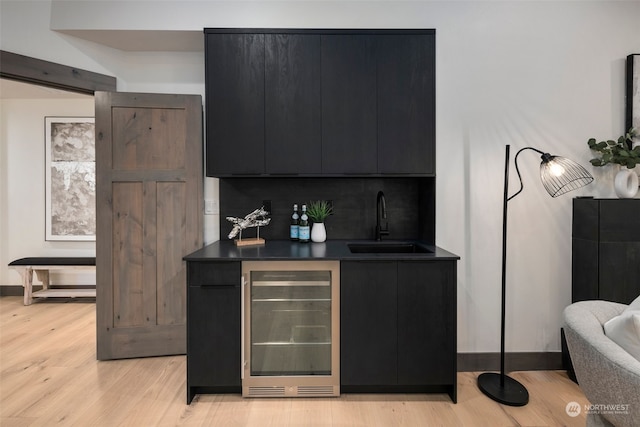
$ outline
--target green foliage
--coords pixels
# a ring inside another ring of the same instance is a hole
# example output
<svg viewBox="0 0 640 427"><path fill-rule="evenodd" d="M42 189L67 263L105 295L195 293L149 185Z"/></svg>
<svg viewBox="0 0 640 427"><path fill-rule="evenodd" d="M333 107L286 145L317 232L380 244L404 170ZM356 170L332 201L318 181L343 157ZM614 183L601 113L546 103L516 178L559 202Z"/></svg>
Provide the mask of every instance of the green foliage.
<svg viewBox="0 0 640 427"><path fill-rule="evenodd" d="M307 214L311 220L315 223L319 223L323 222L329 215L333 214L333 210L332 206L328 201L324 200L319 200L315 201L310 201L307 206Z"/></svg>
<svg viewBox="0 0 640 427"><path fill-rule="evenodd" d="M597 142L595 138L588 139L588 145L590 149L601 154L600 158L591 159L590 162L593 166L604 166L611 163L620 165L632 169L640 163L640 145L633 149L629 148L632 146L632 140L637 134L637 130L632 128L624 135L619 137L617 141L611 140Z"/></svg>

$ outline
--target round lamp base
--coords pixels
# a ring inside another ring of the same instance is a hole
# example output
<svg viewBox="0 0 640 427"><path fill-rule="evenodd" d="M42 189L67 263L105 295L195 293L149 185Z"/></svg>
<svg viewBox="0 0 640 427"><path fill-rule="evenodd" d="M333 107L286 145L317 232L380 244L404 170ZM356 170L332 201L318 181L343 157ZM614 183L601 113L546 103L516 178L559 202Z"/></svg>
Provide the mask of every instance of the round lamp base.
<svg viewBox="0 0 640 427"><path fill-rule="evenodd" d="M500 384L502 375L498 373L483 373L477 378L478 386L483 393L492 399L502 404L512 406L523 406L527 404L529 400L529 395L527 389L519 382L505 375L504 376L504 385Z"/></svg>

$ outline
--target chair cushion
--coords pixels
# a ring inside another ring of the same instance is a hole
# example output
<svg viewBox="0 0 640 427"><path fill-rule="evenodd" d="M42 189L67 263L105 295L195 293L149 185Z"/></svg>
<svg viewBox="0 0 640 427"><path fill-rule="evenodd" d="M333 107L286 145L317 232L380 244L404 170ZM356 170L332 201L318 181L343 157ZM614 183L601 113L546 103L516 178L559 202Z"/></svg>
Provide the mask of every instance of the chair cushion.
<svg viewBox="0 0 640 427"><path fill-rule="evenodd" d="M39 266L51 265L62 266L96 266L96 257L29 257L15 260L8 264L11 266Z"/></svg>
<svg viewBox="0 0 640 427"><path fill-rule="evenodd" d="M621 347L640 362L640 297L638 297L618 316L611 319L604 324L605 335Z"/></svg>

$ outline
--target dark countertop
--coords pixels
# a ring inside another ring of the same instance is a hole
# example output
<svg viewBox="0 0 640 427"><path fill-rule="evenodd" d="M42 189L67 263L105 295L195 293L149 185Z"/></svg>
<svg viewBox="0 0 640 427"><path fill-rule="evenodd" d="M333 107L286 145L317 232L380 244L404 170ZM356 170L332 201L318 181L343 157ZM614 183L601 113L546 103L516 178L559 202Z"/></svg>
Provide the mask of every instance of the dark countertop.
<svg viewBox="0 0 640 427"><path fill-rule="evenodd" d="M313 259L326 260L459 260L458 256L436 246L425 244L419 241L407 240L398 241L390 240L384 240L385 243L405 242L412 242L428 249L429 253L352 253L347 245L351 243L373 243L373 240L329 240L323 243L302 243L285 240L268 240L263 246L252 246L238 247L230 240L222 240L210 244L184 257L186 261L201 262L215 260L305 260Z"/></svg>

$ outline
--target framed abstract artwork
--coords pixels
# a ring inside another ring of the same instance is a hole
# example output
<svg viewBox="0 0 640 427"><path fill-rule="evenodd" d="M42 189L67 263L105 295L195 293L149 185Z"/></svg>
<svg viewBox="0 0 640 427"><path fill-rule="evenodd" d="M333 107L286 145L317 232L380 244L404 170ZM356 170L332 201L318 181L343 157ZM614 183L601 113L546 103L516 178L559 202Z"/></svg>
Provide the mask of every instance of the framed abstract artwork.
<svg viewBox="0 0 640 427"><path fill-rule="evenodd" d="M640 134L640 54L632 54L627 56L626 65L626 115L625 132L634 127ZM640 145L640 137L636 137L634 141L634 145Z"/></svg>
<svg viewBox="0 0 640 427"><path fill-rule="evenodd" d="M46 209L46 241L95 241L96 227L95 194L95 122L93 117L45 117L46 165L45 205Z"/></svg>

